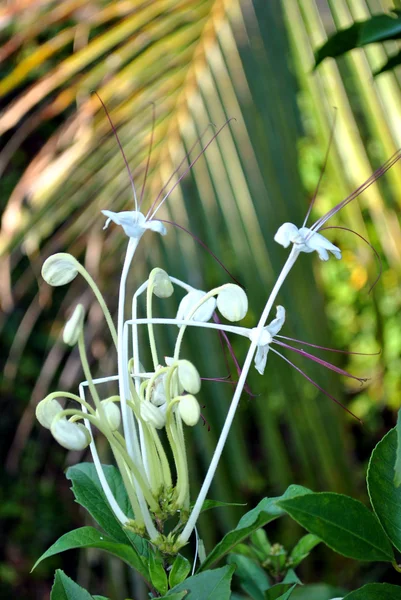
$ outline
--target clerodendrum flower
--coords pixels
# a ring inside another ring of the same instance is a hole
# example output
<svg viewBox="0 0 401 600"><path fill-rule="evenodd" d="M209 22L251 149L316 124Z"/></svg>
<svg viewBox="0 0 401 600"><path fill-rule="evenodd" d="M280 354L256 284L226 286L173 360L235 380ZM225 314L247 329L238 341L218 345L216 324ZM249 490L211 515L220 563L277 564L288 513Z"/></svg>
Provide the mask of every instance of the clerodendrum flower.
<svg viewBox="0 0 401 600"><path fill-rule="evenodd" d="M129 240L120 282L117 330L99 289L88 273L72 256L62 253L49 257L43 265L42 275L50 285L64 285L80 274L87 280L101 305L117 351L118 374L93 380L87 357L84 339L84 310L79 304L67 323L64 333L65 343L78 345L85 378L79 387L79 395L63 392L50 393L37 407L37 417L41 424L49 429L60 444L69 449L83 449L89 445L101 485L113 511L123 526L148 537L161 551L174 553L187 542L194 529L222 453L253 359L258 373L264 373L270 349L278 354L318 388L332 398L297 367L275 349L274 345L293 351L347 377L354 377L345 371L301 349L294 348L287 343L300 341L278 335L285 323L285 309L278 305L276 318L266 324L280 289L300 253L317 251L321 260L327 260L330 253L340 260L342 252L318 232L332 215L349 202L401 157L398 152L359 189L309 228L305 227L311 206L301 229L290 223L283 224L274 238L285 247L292 243L293 247L274 286L256 327L246 328L220 322L216 310L228 321L235 322L244 318L248 309L248 299L243 289L231 283L222 285L207 292L195 289L158 268L152 270L147 280L138 287L132 299L132 319L125 319L126 282L137 245L145 232L149 230L165 235L164 221L154 219L157 211L185 173L162 198L167 182L145 216L141 211L143 189L138 203L132 176L123 151L117 137L129 173L135 200L135 210L118 212L103 210L107 219L105 227L112 221L122 227ZM201 378L194 364L181 356L182 340L188 327L199 327L217 330L225 336L235 333L250 340L250 345L214 455L194 506L190 509L188 469L183 426L193 427L198 423L201 415L197 396L201 390ZM98 457L92 425L107 438L130 500L134 520L124 513L108 484ZM153 298L168 298L174 293L175 285L186 291L178 306L176 315L171 320L153 317ZM160 360L153 325L178 325L176 341L171 357ZM142 366L143 349L138 341L138 326L146 326L152 363L148 370ZM118 381L118 394L102 399L98 389L103 383ZM146 318L138 318L138 297L146 294ZM164 532L164 522L175 515L179 522L170 534ZM78 403L78 409L63 408L57 398L64 398ZM165 430L170 450L165 450L159 430ZM322 350L330 349L306 343L302 344ZM186 171L193 165L206 148L208 143ZM88 388L92 402L85 397Z"/></svg>

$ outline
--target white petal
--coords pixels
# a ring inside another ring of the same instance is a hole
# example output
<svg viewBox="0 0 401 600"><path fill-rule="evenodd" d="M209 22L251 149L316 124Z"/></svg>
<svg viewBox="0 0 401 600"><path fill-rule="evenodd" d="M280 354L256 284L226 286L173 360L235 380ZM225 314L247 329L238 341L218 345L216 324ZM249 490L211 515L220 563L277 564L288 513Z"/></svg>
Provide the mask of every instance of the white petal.
<svg viewBox="0 0 401 600"><path fill-rule="evenodd" d="M341 251L338 247L333 244L322 235L315 232L310 235L310 230L306 228L302 228L300 232L306 240L305 242L307 246L313 250L317 251L320 259L326 261L327 261L329 257L328 252L331 252L337 259L341 259Z"/></svg>
<svg viewBox="0 0 401 600"><path fill-rule="evenodd" d="M156 232L161 234L162 235L166 235L167 231L165 226L161 221L153 220L145 221L144 228L149 229Z"/></svg>
<svg viewBox="0 0 401 600"><path fill-rule="evenodd" d="M280 226L274 237L274 240L285 248L286 248L292 243L293 243L298 234L298 228L294 224L287 222Z"/></svg>
<svg viewBox="0 0 401 600"><path fill-rule="evenodd" d="M263 375L266 366L268 351L269 353L269 345L267 344L268 345L258 347L255 357L255 367L260 374Z"/></svg>
<svg viewBox="0 0 401 600"><path fill-rule="evenodd" d="M192 320L204 322L209 321L212 316L216 306L216 301L214 297L209 298L208 300L197 309L193 316L189 317L191 314L193 309L202 299L206 294L206 292L199 290L193 290L187 294L181 301L178 309L176 318L179 320L185 320L191 318Z"/></svg>
<svg viewBox="0 0 401 600"><path fill-rule="evenodd" d="M276 309L276 318L271 321L271 323L265 328L268 330L272 337L276 335L281 329L284 324L285 320L285 311L284 307L279 305Z"/></svg>
<svg viewBox="0 0 401 600"><path fill-rule="evenodd" d="M102 210L103 214L108 217L104 229L108 226L110 220L119 225L122 226L127 236L139 239L147 228L145 216L140 211L122 211L118 213L106 210Z"/></svg>

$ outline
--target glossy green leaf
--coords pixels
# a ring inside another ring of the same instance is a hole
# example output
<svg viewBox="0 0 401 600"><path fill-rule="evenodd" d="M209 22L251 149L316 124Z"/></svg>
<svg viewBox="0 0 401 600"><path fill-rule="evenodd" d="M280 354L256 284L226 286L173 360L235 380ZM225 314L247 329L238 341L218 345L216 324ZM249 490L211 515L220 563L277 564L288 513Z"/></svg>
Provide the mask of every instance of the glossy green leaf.
<svg viewBox="0 0 401 600"><path fill-rule="evenodd" d="M397 415L397 428L396 426L397 437L396 458L394 468L394 485L398 488L401 484L401 408ZM400 53L400 61L401 59L401 51Z"/></svg>
<svg viewBox="0 0 401 600"><path fill-rule="evenodd" d="M355 23L348 28L340 30L330 37L317 51L315 55L316 67L327 57L337 57L355 48L376 42L392 39L397 39L401 37L401 19L399 15L395 16L385 15L376 15L367 20Z"/></svg>
<svg viewBox="0 0 401 600"><path fill-rule="evenodd" d="M231 581L235 568L231 566L226 566L220 569L210 570L190 577L168 592L165 596L169 598L178 592L188 590L188 595L184 597L190 600L229 600L231 593Z"/></svg>
<svg viewBox="0 0 401 600"><path fill-rule="evenodd" d="M268 590L265 594L265 600L288 600L296 587L296 583L295 585L281 583L274 586Z"/></svg>
<svg viewBox="0 0 401 600"><path fill-rule="evenodd" d="M299 565L309 554L313 548L321 542L320 538L312 534L307 534L300 539L290 554L290 558L292 566L295 567Z"/></svg>
<svg viewBox="0 0 401 600"><path fill-rule="evenodd" d="M312 584L310 585L300 586L295 589L292 596L291 600L331 600L335 598L343 597L346 592L340 588L336 588L332 586L324 584Z"/></svg>
<svg viewBox="0 0 401 600"><path fill-rule="evenodd" d="M61 570L56 570L54 582L51 592L50 600L93 600L93 596L86 590L80 586L71 579Z"/></svg>
<svg viewBox="0 0 401 600"><path fill-rule="evenodd" d="M344 600L401 600L401 587L388 584L372 583L364 586L348 594L344 598Z"/></svg>
<svg viewBox="0 0 401 600"><path fill-rule="evenodd" d="M172 567L169 573L169 583L170 589L182 582L188 575L191 569L191 564L185 557L178 553L173 563Z"/></svg>
<svg viewBox="0 0 401 600"><path fill-rule="evenodd" d="M321 539L324 543L337 552L351 558L363 561L380 561L391 562L394 557L390 543L375 515L366 508L361 502L344 495L327 492L315 493L287 500L283 500L278 503L291 517L312 533Z"/></svg>
<svg viewBox="0 0 401 600"><path fill-rule="evenodd" d="M369 496L374 510L381 524L394 546L400 551L401 549L401 531L400 527L401 519L401 488L394 485L394 465L396 464L397 450L397 429L394 428L384 436L376 446L372 453L369 463L367 475L367 481Z"/></svg>
<svg viewBox="0 0 401 600"><path fill-rule="evenodd" d="M188 595L188 591L186 590L184 590L180 592L175 592L170 594L167 596L162 596L162 597L158 599L161 600L168 598L170 600L181 600Z"/></svg>
<svg viewBox="0 0 401 600"><path fill-rule="evenodd" d="M43 554L36 562L32 570L41 562L45 559L56 554L72 549L85 548L98 548L116 556L137 570L147 579L149 579L147 568L143 560L135 549L129 544L116 543L115 541L96 529L88 526L77 529L64 535Z"/></svg>
<svg viewBox="0 0 401 600"><path fill-rule="evenodd" d="M255 561L248 557L235 553L231 553L227 559L228 564L232 564L236 566L235 575L240 580L240 584L244 591L255 600L264 600L264 592L271 586L269 578L265 571Z"/></svg>
<svg viewBox="0 0 401 600"><path fill-rule="evenodd" d="M164 568L163 563L161 556L150 553L149 558L149 573L151 582L153 586L161 595L166 595L168 588L168 582L167 575Z"/></svg>
<svg viewBox="0 0 401 600"><path fill-rule="evenodd" d="M293 569L289 569L286 574L282 582L283 583L289 583L293 584L296 583L300 585L302 585L301 581L294 570Z"/></svg>
<svg viewBox="0 0 401 600"><path fill-rule="evenodd" d="M311 493L308 489L301 486L291 485L281 497L269 498L264 499L253 509L244 515L240 520L236 528L225 535L223 539L219 542L206 558L200 567L198 571L205 570L218 561L238 544L249 536L253 532L273 520L281 516L285 513L278 505L278 501L285 498L290 498L305 494Z"/></svg>
<svg viewBox="0 0 401 600"><path fill-rule="evenodd" d="M72 483L72 490L77 502L83 506L92 516L95 520L104 530L109 535L119 542L126 543L127 537L120 523L112 511L104 494L93 463L81 463L67 469L66 476ZM102 465L106 479L120 507L127 516L133 517L128 497L120 474L116 467L108 465Z"/></svg>

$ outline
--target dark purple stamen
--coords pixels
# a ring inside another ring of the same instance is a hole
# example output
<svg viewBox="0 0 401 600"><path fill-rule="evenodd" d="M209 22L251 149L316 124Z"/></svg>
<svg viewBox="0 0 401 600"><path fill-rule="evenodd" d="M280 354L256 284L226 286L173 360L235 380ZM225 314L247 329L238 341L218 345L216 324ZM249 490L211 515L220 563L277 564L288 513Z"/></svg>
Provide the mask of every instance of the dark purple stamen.
<svg viewBox="0 0 401 600"><path fill-rule="evenodd" d="M303 371L283 355L276 350L270 346L270 350L279 356L294 368L313 385L333 401L340 406L347 412L362 424L364 423L351 411L334 397L325 390L318 384L314 381Z"/></svg>
<svg viewBox="0 0 401 600"><path fill-rule="evenodd" d="M318 349L322 350L350 355L372 356L381 354L381 350L375 353L366 353L349 351L330 348L317 345L285 336L280 335L276 335L275 338L285 339L286 340L301 344Z"/></svg>
<svg viewBox="0 0 401 600"><path fill-rule="evenodd" d="M339 374L359 381L361 385L367 381L367 378L362 378L355 376L344 370L340 368L301 349L295 348L283 342L273 339L272 343L276 343L282 347L297 353L313 361L326 368Z"/></svg>
<svg viewBox="0 0 401 600"><path fill-rule="evenodd" d="M159 219L160 222L172 225L186 232L204 248L217 262L220 265L233 281L241 287L244 287L240 283L230 272L220 260L206 244L200 238L184 227L178 223L167 220Z"/></svg>
<svg viewBox="0 0 401 600"><path fill-rule="evenodd" d="M207 144L203 147L201 151L192 161L187 168L181 175L172 187L167 193L157 208L153 212L153 209L160 195L160 193L158 197L152 205L152 206L148 213L147 218L159 209L163 203L171 194L181 181L191 169L199 159L206 151L207 149L220 133L231 121L236 119L232 117L226 121L218 130L212 137Z"/></svg>
<svg viewBox="0 0 401 600"><path fill-rule="evenodd" d="M401 149L399 149L380 167L360 186L352 193L328 212L328 213L319 219L313 224L312 228L316 232L323 226L325 222L345 206L355 199L357 197L392 167L401 157Z"/></svg>
<svg viewBox="0 0 401 600"><path fill-rule="evenodd" d="M155 104L156 103L152 102L152 120L151 135L148 154L143 182L138 208L139 211L142 204L145 187L146 182L147 178L151 155L153 144L155 125L156 109Z"/></svg>
<svg viewBox="0 0 401 600"><path fill-rule="evenodd" d="M207 423L207 429L209 433L211 429L211 427L209 423L205 417L204 417L202 413L200 414L202 421L203 419L203 425L204 427Z"/></svg>
<svg viewBox="0 0 401 600"><path fill-rule="evenodd" d="M321 170L317 185L313 196L311 201L304 221L303 226L306 226L307 221L315 202L320 186L327 164L329 153L333 139L336 120L337 114L337 110L335 106L335 111L333 121L330 132L329 140L328 145L325 156L323 166Z"/></svg>
<svg viewBox="0 0 401 600"><path fill-rule="evenodd" d="M236 383L231 380L231 374L228 375L224 377L202 377L200 378L203 382L204 381L223 382L233 384L231 383Z"/></svg>
<svg viewBox="0 0 401 600"><path fill-rule="evenodd" d="M133 190L136 208L137 208L137 200L135 186L133 176L128 163L124 150L121 143L116 129L113 123L107 108L97 91L92 92L97 96L102 105L106 115L118 144L120 150L128 173L131 184Z"/></svg>
<svg viewBox="0 0 401 600"><path fill-rule="evenodd" d="M377 277L374 282L369 289L368 293L369 295L375 285L376 285L380 278L382 273L382 262L380 257L378 253L372 244L360 234L348 228L340 226L330 226L319 229L321 230L318 231L322 231L330 229L338 229L350 232L356 235L366 243L371 248L379 262L379 273Z"/></svg>
<svg viewBox="0 0 401 600"><path fill-rule="evenodd" d="M186 159L189 159L190 154L196 146L202 139L209 127L215 127L213 123L209 123L208 125L198 138L195 141L187 153L183 158L179 164L168 179L167 181L161 189L158 195L152 204L148 212L147 216L151 215L153 211L155 206L162 195L163 191L167 188L170 182L182 166Z"/></svg>

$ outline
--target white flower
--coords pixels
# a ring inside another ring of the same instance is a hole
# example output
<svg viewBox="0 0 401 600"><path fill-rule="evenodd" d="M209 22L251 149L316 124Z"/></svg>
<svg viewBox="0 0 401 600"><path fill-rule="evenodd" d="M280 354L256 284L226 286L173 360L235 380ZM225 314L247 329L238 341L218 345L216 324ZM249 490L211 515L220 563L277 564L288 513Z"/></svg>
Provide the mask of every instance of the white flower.
<svg viewBox="0 0 401 600"><path fill-rule="evenodd" d="M285 248L287 248L292 242L300 252L310 253L317 250L320 259L324 261L328 261L329 257L328 252L331 252L337 259L341 259L341 250L322 235L306 227L303 227L299 229L293 223L284 223L278 230L274 237L274 240Z"/></svg>
<svg viewBox="0 0 401 600"><path fill-rule="evenodd" d="M216 301L214 297L212 297L207 300L196 310L194 314L190 317L194 307L199 303L206 294L204 291L194 289L185 296L184 296L179 305L176 317L177 320L186 320L190 318L195 321L208 322L212 316L216 306Z"/></svg>
<svg viewBox="0 0 401 600"><path fill-rule="evenodd" d="M107 218L105 225L103 229L106 229L111 221L122 226L127 236L134 238L139 239L147 229L157 232L164 236L167 232L165 226L161 221L153 220L146 220L146 217L139 211L123 211L118 213L107 210L102 210L102 212Z"/></svg>
<svg viewBox="0 0 401 600"><path fill-rule="evenodd" d="M257 341L258 345L257 351L255 357L255 367L262 376L265 369L270 343L272 342L273 338L281 329L285 321L285 309L281 306L277 306L276 313L276 318L272 320L270 324L263 328ZM258 328L253 328L249 335L251 341L254 341L258 332Z"/></svg>

